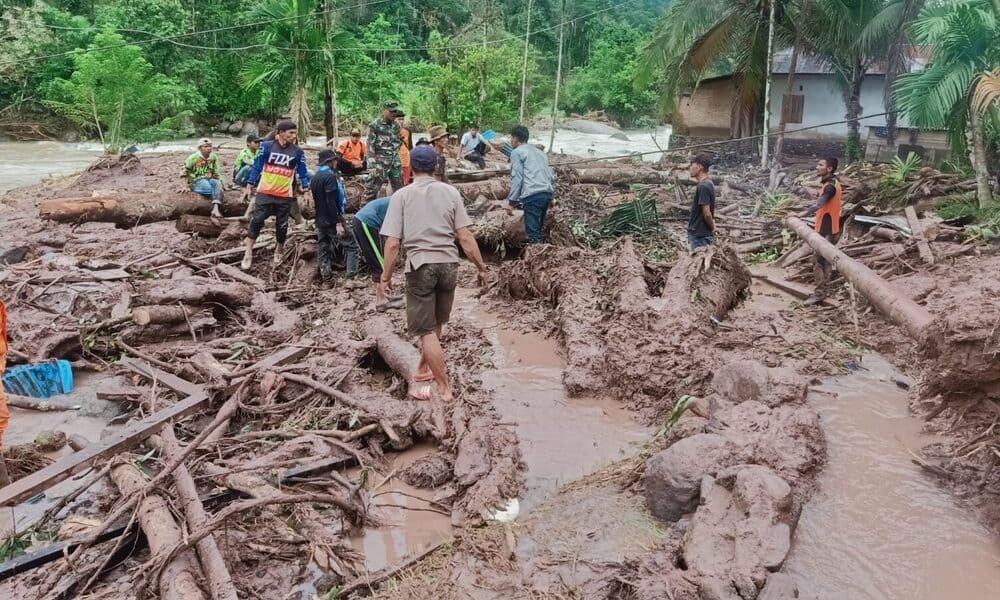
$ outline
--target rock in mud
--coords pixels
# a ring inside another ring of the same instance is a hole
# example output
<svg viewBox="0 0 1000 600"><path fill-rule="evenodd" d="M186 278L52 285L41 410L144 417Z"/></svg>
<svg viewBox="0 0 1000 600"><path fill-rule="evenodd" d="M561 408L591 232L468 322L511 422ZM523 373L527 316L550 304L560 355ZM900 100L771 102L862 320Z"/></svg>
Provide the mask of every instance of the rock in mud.
<svg viewBox="0 0 1000 600"><path fill-rule="evenodd" d="M805 379L797 375L792 370L769 368L755 360L741 360L725 364L714 372L712 387L716 393L733 402L758 401L770 407L774 407L790 402L800 402L805 398L807 383Z"/></svg>
<svg viewBox="0 0 1000 600"><path fill-rule="evenodd" d="M453 473L453 461L448 453L438 452L418 459L401 471L400 479L411 486L424 489L437 487L452 479Z"/></svg>
<svg viewBox="0 0 1000 600"><path fill-rule="evenodd" d="M681 440L651 457L646 463L645 492L647 503L653 515L665 521L675 521L696 508L703 477L733 462L734 452L723 436L714 434L698 434Z"/></svg>
<svg viewBox="0 0 1000 600"><path fill-rule="evenodd" d="M67 441L67 436L65 432L59 431L42 431L36 435L34 442L35 447L41 452L46 453L58 451L66 445Z"/></svg>
<svg viewBox="0 0 1000 600"><path fill-rule="evenodd" d="M29 251L29 247L22 245L4 245L0 247L0 264L16 264L24 261Z"/></svg>
<svg viewBox="0 0 1000 600"><path fill-rule="evenodd" d="M798 588L793 579L789 575L782 573L773 573L768 577L767 582L758 597L758 600L795 600L799 598L799 593Z"/></svg>
<svg viewBox="0 0 1000 600"><path fill-rule="evenodd" d="M702 481L701 504L694 516L682 542L682 555L690 576L697 578L700 595L707 600L754 600L764 586L770 572L779 569L786 557L791 544L791 524L795 521L791 488L780 476L767 467L749 465L730 468L715 478L707 475Z"/></svg>

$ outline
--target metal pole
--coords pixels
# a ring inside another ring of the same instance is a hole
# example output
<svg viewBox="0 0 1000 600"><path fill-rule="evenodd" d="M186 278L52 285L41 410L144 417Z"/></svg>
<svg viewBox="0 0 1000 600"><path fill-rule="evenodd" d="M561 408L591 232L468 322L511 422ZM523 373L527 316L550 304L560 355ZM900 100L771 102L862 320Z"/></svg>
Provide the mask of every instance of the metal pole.
<svg viewBox="0 0 1000 600"><path fill-rule="evenodd" d="M566 0L562 0L561 7L559 31L559 40L556 83L555 93L552 111L551 123L550 143L548 147L548 152L554 152L554 140L556 129L556 122L558 111L560 89L564 41L565 10Z"/></svg>
<svg viewBox="0 0 1000 600"><path fill-rule="evenodd" d="M523 124L525 115L526 101L527 69L528 62L529 44L531 28L531 13L533 0L528 0L527 21L524 48L522 75L522 83L521 98L519 114L519 121Z"/></svg>
<svg viewBox="0 0 1000 600"><path fill-rule="evenodd" d="M776 5L779 0L770 0L769 30L767 60L767 69L765 86L764 103L763 135L761 149L761 167L765 169L769 166L769 132L771 112L771 86L773 74L774 44L775 23L776 15Z"/></svg>

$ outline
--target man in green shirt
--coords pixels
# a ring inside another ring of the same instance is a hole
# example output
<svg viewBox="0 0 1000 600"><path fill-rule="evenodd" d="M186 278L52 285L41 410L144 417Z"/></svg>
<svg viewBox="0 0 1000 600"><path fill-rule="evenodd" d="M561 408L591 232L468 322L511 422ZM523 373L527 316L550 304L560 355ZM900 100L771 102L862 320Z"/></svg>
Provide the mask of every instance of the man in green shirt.
<svg viewBox="0 0 1000 600"><path fill-rule="evenodd" d="M212 142L207 138L199 139L198 150L185 160L184 171L190 189L212 201L212 217L221 217L221 205L223 201L223 188L221 180L221 162L213 149Z"/></svg>
<svg viewBox="0 0 1000 600"><path fill-rule="evenodd" d="M246 139L246 147L241 150L238 154L234 165L233 180L237 186L245 187L250 167L253 163L260 146L260 138L256 135L248 135Z"/></svg>

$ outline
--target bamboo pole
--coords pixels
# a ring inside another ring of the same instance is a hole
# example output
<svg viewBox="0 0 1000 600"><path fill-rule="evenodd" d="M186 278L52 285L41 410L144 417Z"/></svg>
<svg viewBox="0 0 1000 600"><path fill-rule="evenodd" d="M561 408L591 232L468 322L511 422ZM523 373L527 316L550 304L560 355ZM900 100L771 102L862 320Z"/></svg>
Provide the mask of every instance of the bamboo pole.
<svg viewBox="0 0 1000 600"><path fill-rule="evenodd" d="M527 20L524 47L522 73L522 85L520 106L519 115L519 122L523 123L525 118L526 100L527 70L531 24L531 15L533 0L528 0Z"/></svg>
<svg viewBox="0 0 1000 600"><path fill-rule="evenodd" d="M776 5L779 0L770 0L769 30L768 37L767 64L767 70L765 82L764 105L763 130L761 153L761 168L766 169L769 165L769 131L771 116L771 87L773 75L774 45L776 10Z"/></svg>
<svg viewBox="0 0 1000 600"><path fill-rule="evenodd" d="M934 322L934 316L928 311L909 298L901 291L863 264L850 258L821 236L800 219L796 217L788 217L785 221L787 225L821 256L832 264L873 305L895 323L906 329L910 336L919 341L924 341Z"/></svg>

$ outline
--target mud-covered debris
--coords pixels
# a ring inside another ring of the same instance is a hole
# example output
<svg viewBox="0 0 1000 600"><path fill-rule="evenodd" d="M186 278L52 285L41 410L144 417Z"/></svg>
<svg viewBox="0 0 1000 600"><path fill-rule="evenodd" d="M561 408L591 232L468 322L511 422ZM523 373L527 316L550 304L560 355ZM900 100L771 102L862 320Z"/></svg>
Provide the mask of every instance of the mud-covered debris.
<svg viewBox="0 0 1000 600"><path fill-rule="evenodd" d="M67 436L65 432L56 430L57 431L42 431L37 434L33 442L40 452L48 453L57 451L66 446L67 440Z"/></svg>
<svg viewBox="0 0 1000 600"><path fill-rule="evenodd" d="M697 507L702 478L733 462L734 453L726 439L720 435L706 433L685 438L651 457L646 463L645 492L648 505L653 515L665 521L675 521Z"/></svg>
<svg viewBox="0 0 1000 600"><path fill-rule="evenodd" d="M400 479L409 485L419 488L436 488L451 480L453 476L454 461L448 453L442 452L437 452L418 459L401 471L399 475Z"/></svg>

